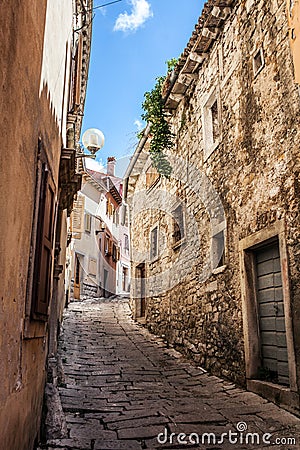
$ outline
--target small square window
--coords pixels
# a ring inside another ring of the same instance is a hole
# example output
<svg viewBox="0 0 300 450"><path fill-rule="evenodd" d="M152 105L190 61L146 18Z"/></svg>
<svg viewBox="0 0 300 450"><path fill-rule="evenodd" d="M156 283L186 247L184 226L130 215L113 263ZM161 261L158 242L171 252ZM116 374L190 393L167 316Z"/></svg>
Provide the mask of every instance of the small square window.
<svg viewBox="0 0 300 450"><path fill-rule="evenodd" d="M262 49L260 48L255 54L253 58L253 67L255 77L260 71L261 71L264 66L264 62L263 53Z"/></svg>

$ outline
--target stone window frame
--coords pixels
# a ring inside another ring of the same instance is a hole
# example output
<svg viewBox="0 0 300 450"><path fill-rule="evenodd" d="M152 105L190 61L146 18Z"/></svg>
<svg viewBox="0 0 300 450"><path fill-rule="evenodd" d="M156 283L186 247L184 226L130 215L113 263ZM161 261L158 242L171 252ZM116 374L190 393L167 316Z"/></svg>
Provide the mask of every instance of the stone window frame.
<svg viewBox="0 0 300 450"><path fill-rule="evenodd" d="M206 97L202 105L202 121L203 139L204 163L216 149L219 145L222 139L222 129L221 108L221 104L220 91L215 86L209 93ZM214 120L213 115L215 115L213 108L215 104L217 108L217 113L215 117L217 121L218 130L218 134L215 138L214 133Z"/></svg>
<svg viewBox="0 0 300 450"><path fill-rule="evenodd" d="M288 266L288 259L284 220L278 220L268 227L242 239L239 242L240 274L244 339L245 361L247 389L260 395L274 402L281 404L290 409L297 404L298 392L297 385L295 352L290 294ZM254 250L274 240L276 238L278 239L280 255L285 318L286 334L288 357L290 386L288 387L279 385L258 379L259 355L260 349L259 332L257 318L257 304L255 282L255 269Z"/></svg>

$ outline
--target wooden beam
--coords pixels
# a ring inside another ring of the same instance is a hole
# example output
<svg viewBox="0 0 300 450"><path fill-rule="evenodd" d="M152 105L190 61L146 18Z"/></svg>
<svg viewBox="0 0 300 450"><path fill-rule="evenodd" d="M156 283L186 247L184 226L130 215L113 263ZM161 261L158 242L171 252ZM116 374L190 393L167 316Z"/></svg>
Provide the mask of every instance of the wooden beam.
<svg viewBox="0 0 300 450"><path fill-rule="evenodd" d="M211 16L212 15L217 18L223 19L224 20L230 13L232 8L228 7L214 6L211 12Z"/></svg>
<svg viewBox="0 0 300 450"><path fill-rule="evenodd" d="M192 61L199 63L202 63L207 56L207 53L201 53L200 55L195 52L191 52L188 56L188 58Z"/></svg>

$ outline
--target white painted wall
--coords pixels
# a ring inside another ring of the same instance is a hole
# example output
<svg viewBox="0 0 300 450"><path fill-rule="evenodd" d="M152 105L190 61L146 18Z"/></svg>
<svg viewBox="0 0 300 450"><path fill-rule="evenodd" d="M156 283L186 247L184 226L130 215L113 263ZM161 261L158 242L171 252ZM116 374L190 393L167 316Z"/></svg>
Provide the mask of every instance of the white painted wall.
<svg viewBox="0 0 300 450"><path fill-rule="evenodd" d="M99 236L94 232L99 229L99 221L96 217L98 213L98 206L101 194L93 185L87 182L83 184L80 194L85 196L85 214L87 213L92 216L91 223L91 232L86 232L84 227L81 235L81 239L72 239L72 251L73 255L72 262L72 276L74 279L74 271L75 263L74 254L77 253L81 255L81 265L83 273L82 282L91 285L95 283L99 286L100 282L99 259L99 250L98 246ZM89 272L89 262L91 258L95 259L97 262L96 277L92 276Z"/></svg>
<svg viewBox="0 0 300 450"><path fill-rule="evenodd" d="M63 97L68 98L68 92L70 65L73 18L72 0L48 0L47 6L43 53L42 67L40 81L40 95L44 88L48 90L50 102L58 124L59 128L62 133L63 142L65 145L66 137L66 123L67 101L63 102ZM66 72L67 82L65 87L64 81ZM64 103L64 111L61 109Z"/></svg>
<svg viewBox="0 0 300 450"><path fill-rule="evenodd" d="M127 227L113 222L113 216L106 216L107 201L105 192L100 192L89 180L84 182L80 194L85 196L85 212L92 215L91 233L87 233L84 229L81 235L81 239L73 239L71 245L72 260L71 264L72 278L74 278L75 258L75 253L81 255L80 261L81 261L83 273L82 281L90 285L94 280L98 285L103 284L103 274L106 263L101 257L99 249L99 239L105 235L102 233L96 235L95 231L99 229L100 221L96 218L101 218L105 223L107 228L111 233L117 242L120 248L120 259L117 263L116 273L112 273L111 268L107 267L109 273L109 277L116 276L116 285L117 293L124 293L122 280L123 274L123 267L128 268L128 275L130 278L130 264L129 251L125 251L125 234L129 236L129 231ZM96 278L90 276L89 271L89 261L91 257L97 260L97 273ZM121 212L119 215L121 219Z"/></svg>

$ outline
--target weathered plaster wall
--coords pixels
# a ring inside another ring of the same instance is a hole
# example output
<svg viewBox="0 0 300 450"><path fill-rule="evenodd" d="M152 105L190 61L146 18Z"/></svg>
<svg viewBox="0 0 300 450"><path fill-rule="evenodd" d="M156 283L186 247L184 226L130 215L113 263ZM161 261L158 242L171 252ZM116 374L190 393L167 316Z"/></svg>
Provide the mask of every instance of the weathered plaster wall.
<svg viewBox="0 0 300 450"><path fill-rule="evenodd" d="M50 86L46 77L41 87L42 62L45 54L44 38L47 4L47 0L27 0L22 2L15 0L4 0L1 4L0 29L0 43L1 57L0 80L1 98L0 109L1 123L0 186L1 233L0 254L1 280L0 295L0 351L2 355L0 365L1 378L0 397L0 434L1 448L12 450L30 450L38 432L45 375L45 361L47 350L47 337L43 323L36 327L36 337L24 335L24 318L26 307L26 285L27 281L35 194L38 139L41 138L47 154L54 181L57 183L62 136L49 97ZM60 82L56 87L56 95L60 97L63 86Z"/></svg>
<svg viewBox="0 0 300 450"><path fill-rule="evenodd" d="M294 80L292 59L287 35L288 27L285 1L261 1L242 2L235 7L222 32L217 39L187 92L172 115L171 122L177 137L172 159L173 177L170 182L165 180L147 192L145 188L145 174L140 175L132 201L132 232L134 271L139 262L146 261L147 304L146 321L150 329L166 338L192 357L195 361L215 373L245 384L244 344L240 279L239 240L281 219L285 220L292 302L294 337L299 369L299 301L296 293L299 288L299 108L299 95ZM210 252L211 222L206 204L212 204L211 192L195 175L195 167L207 176L224 209L226 225L225 266L216 270L204 281L200 278L206 270L205 261ZM214 91L220 102L221 140L209 157L205 158L203 135L203 109ZM171 212L178 199L186 206L187 238L178 250L172 248ZM154 261L149 260L149 232L157 222L162 231L160 257ZM261 47L265 64L256 75L253 68L253 57ZM149 210L134 214L140 209L141 197ZM136 279L131 295L136 296L140 280ZM172 197L161 193L173 193ZM176 267L176 257L180 262Z"/></svg>

